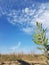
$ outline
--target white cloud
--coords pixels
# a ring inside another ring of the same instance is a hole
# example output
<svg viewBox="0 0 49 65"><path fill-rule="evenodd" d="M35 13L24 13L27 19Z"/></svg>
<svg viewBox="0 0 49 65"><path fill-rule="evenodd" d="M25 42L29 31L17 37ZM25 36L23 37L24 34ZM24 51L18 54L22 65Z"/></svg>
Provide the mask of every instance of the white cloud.
<svg viewBox="0 0 49 65"><path fill-rule="evenodd" d="M23 31L27 33L32 33L33 32L33 28L32 30L33 26L34 24L35 26L35 22L38 21L42 23L43 23L44 26L49 27L49 7L45 5L49 5L49 3L47 3L43 4L45 3L41 4L42 5L38 6L39 7L37 11L34 7L34 9L32 8L27 7L24 9L21 10L23 11L19 11L13 10L13 12L11 12L8 14L8 18L9 22L14 23L12 24L17 24L18 23L23 26L26 25L26 27L21 28L22 30ZM31 25L32 27L30 27ZM27 26L28 26L28 27L27 28Z"/></svg>
<svg viewBox="0 0 49 65"><path fill-rule="evenodd" d="M15 51L20 47L21 43L22 42L18 42L17 45L14 46L10 48L11 50Z"/></svg>
<svg viewBox="0 0 49 65"><path fill-rule="evenodd" d="M33 28L31 27L25 27L27 28L23 28L23 31L28 34L32 34L33 32Z"/></svg>
<svg viewBox="0 0 49 65"><path fill-rule="evenodd" d="M33 10L32 8L25 8L23 12L27 14L25 15L31 16L35 13L36 9Z"/></svg>
<svg viewBox="0 0 49 65"><path fill-rule="evenodd" d="M14 45L10 46L0 46L0 53L4 54L11 53L16 52L14 53L19 52L18 49L20 48L21 44L20 40L19 42Z"/></svg>
<svg viewBox="0 0 49 65"><path fill-rule="evenodd" d="M36 17L35 19L40 22L44 24L45 27L49 27L49 10L44 11L41 15L39 13L39 17Z"/></svg>
<svg viewBox="0 0 49 65"><path fill-rule="evenodd" d="M29 13L29 8L25 8L25 13Z"/></svg>
<svg viewBox="0 0 49 65"><path fill-rule="evenodd" d="M35 6L35 4L32 5L31 7L27 7L21 10L17 10L16 9L15 10L14 9L9 11L8 13L7 11L4 10L3 12L2 8L0 8L0 15L6 15L7 17L6 17L9 22L16 25L17 23L19 24L22 25L22 28L20 27L22 29L22 31L26 32L26 33L32 33L33 32L33 29L32 29L35 24L36 21L39 21L39 22L43 23L44 26L49 28L49 3L41 3L40 5L38 4ZM36 7L37 6L37 7Z"/></svg>

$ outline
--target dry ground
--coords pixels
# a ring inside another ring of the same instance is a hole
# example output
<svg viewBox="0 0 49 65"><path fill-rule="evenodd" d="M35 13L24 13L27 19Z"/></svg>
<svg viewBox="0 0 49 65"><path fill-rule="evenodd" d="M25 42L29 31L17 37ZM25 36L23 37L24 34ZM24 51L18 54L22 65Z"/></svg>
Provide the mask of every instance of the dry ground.
<svg viewBox="0 0 49 65"><path fill-rule="evenodd" d="M33 54L35 55L31 54L8 54L4 55L0 54L0 65L47 65L45 63L46 57L45 59L44 55L39 55Z"/></svg>

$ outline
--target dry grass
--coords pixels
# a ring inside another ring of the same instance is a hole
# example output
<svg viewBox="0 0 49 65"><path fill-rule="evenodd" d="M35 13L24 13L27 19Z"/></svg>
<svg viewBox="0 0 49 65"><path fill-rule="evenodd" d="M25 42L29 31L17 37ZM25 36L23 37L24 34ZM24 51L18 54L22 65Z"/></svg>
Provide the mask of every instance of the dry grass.
<svg viewBox="0 0 49 65"><path fill-rule="evenodd" d="M0 65L31 65L32 64L32 65L37 65L37 64L34 64L34 63L38 63L40 61L41 62L41 61L45 63L44 61L47 59L44 57L44 55L36 55L36 54L22 54L21 52L20 54L5 54L5 55L0 54L0 62L1 64ZM39 64L38 65L41 65L41 63ZM3 64L3 63L5 63ZM44 64L44 65L46 65ZM31 62L30 62L31 61ZM33 64L32 63L33 63ZM43 65L43 64L42 64Z"/></svg>
<svg viewBox="0 0 49 65"><path fill-rule="evenodd" d="M23 60L36 61L42 61L40 60L44 61L46 58L45 59L44 55L39 55L33 54L35 55L31 54L6 54L4 55L0 54L0 62L5 61L14 61L22 59L20 60L24 59Z"/></svg>

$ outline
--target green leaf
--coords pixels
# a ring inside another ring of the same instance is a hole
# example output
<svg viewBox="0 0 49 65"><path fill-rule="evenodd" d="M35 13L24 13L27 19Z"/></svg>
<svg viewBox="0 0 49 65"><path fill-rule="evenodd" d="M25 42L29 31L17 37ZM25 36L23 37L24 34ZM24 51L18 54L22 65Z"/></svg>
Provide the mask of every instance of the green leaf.
<svg viewBox="0 0 49 65"><path fill-rule="evenodd" d="M33 39L33 42L39 45L42 45L42 41L41 40L37 40Z"/></svg>
<svg viewBox="0 0 49 65"><path fill-rule="evenodd" d="M46 39L46 44L48 44L48 39Z"/></svg>
<svg viewBox="0 0 49 65"><path fill-rule="evenodd" d="M48 28L44 29L42 28L42 24L37 22L36 23L36 28L37 26L36 31L33 35L33 42L39 45L41 45L45 47L46 48L47 43L48 45L48 40L46 36L46 29Z"/></svg>
<svg viewBox="0 0 49 65"><path fill-rule="evenodd" d="M47 45L47 51L49 51L49 45Z"/></svg>
<svg viewBox="0 0 49 65"><path fill-rule="evenodd" d="M46 32L47 28L42 30L44 31L42 32Z"/></svg>
<svg viewBox="0 0 49 65"><path fill-rule="evenodd" d="M42 50L45 48L36 47L38 48L36 49Z"/></svg>
<svg viewBox="0 0 49 65"><path fill-rule="evenodd" d="M42 30L42 24L37 22L36 23L37 30L38 28L41 32Z"/></svg>

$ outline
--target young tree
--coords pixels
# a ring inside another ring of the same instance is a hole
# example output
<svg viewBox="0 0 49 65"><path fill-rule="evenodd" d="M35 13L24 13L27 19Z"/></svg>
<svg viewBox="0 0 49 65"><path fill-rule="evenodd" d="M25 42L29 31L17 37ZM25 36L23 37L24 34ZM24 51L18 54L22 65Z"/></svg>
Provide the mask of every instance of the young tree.
<svg viewBox="0 0 49 65"><path fill-rule="evenodd" d="M49 47L48 42L48 38L46 36L46 30L48 30L43 28L41 23L36 22L36 28L34 32L32 41L38 45L38 47L37 48L44 51L44 54L47 59L46 63L47 61L47 65L48 65L48 59L49 59L48 55Z"/></svg>

